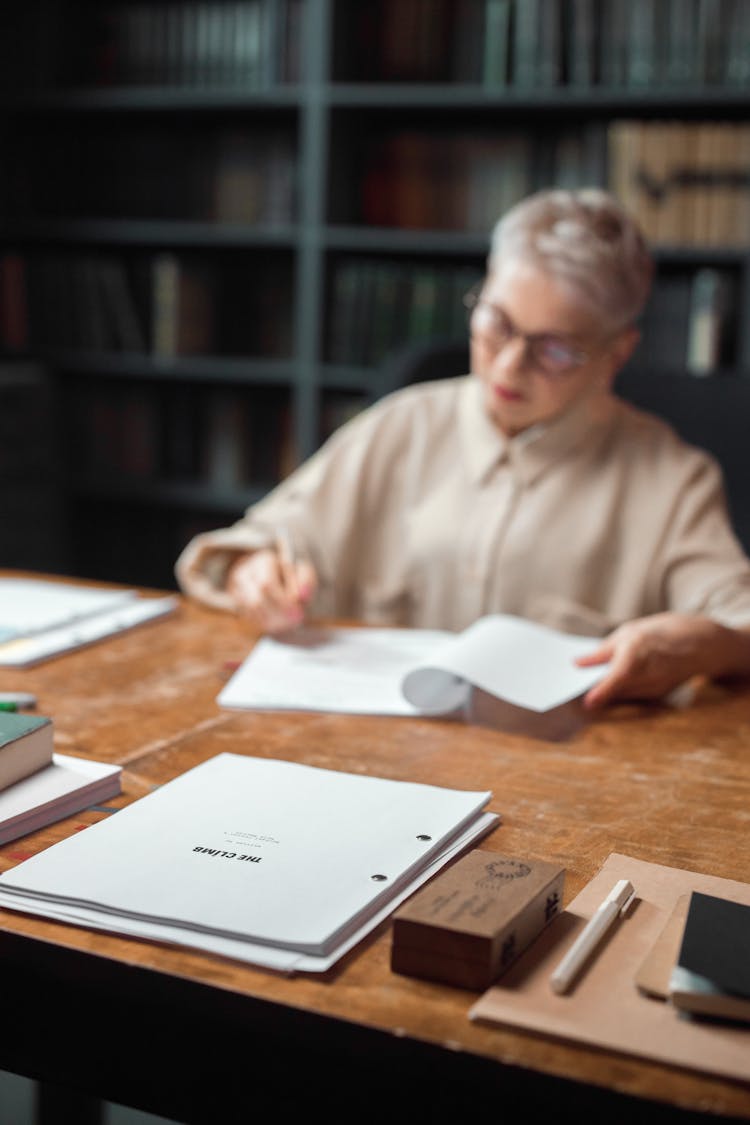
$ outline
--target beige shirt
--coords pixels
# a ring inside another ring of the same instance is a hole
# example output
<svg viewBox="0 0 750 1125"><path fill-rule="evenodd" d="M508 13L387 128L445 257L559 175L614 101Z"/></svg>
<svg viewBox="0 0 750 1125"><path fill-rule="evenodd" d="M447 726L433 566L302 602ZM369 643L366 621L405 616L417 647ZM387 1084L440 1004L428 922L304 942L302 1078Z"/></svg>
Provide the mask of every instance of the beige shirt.
<svg viewBox="0 0 750 1125"><path fill-rule="evenodd" d="M297 552L308 556L318 572L321 587L311 612L369 622L461 629L490 611L512 613L571 632L602 635L626 620L664 610L704 613L727 624L750 624L750 565L729 526L720 471L708 454L683 444L666 424L597 390L551 423L505 439L485 414L478 380L469 376L405 388L388 396L341 428L314 456L231 527L195 537L177 562L177 577L185 592L216 606L232 608L222 580L235 553L270 545L282 524L288 528Z"/></svg>

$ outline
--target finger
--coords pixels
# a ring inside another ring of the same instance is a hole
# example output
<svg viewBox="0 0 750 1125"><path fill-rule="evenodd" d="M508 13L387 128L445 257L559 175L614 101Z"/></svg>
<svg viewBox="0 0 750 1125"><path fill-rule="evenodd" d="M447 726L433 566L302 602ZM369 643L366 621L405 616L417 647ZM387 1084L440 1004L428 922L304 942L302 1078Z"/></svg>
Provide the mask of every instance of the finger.
<svg viewBox="0 0 750 1125"><path fill-rule="evenodd" d="M612 658L615 650L614 645L610 642L605 642L591 652L576 657L574 663L580 667L588 667L609 662Z"/></svg>
<svg viewBox="0 0 750 1125"><path fill-rule="evenodd" d="M295 575L298 595L301 602L308 602L314 595L318 586L318 580L316 571L313 565L307 560L302 560L296 564L296 571Z"/></svg>
<svg viewBox="0 0 750 1125"><path fill-rule="evenodd" d="M291 595L284 581L281 565L275 551L261 551L233 569L231 576L231 591L238 609L249 619L254 621L265 630L278 631L298 622L302 616L297 599Z"/></svg>
<svg viewBox="0 0 750 1125"><path fill-rule="evenodd" d="M586 708L595 709L611 702L621 694L633 675L633 664L627 655L613 653L613 661L607 674L585 694L583 701Z"/></svg>
<svg viewBox="0 0 750 1125"><path fill-rule="evenodd" d="M599 683L590 689L583 697L583 704L585 709L593 711L601 708L610 702L612 696L612 692L608 684L604 681L600 681Z"/></svg>

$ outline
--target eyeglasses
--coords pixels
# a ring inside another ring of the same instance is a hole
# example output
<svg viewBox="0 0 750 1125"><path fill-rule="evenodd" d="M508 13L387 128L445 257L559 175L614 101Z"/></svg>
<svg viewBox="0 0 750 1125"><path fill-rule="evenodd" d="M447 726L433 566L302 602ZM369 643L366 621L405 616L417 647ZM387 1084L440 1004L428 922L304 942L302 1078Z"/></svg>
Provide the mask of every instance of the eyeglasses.
<svg viewBox="0 0 750 1125"><path fill-rule="evenodd" d="M521 332L500 308L483 299L481 282L466 293L463 300L468 316L470 329L487 337L498 351L516 336L524 341L529 362L550 377L562 376L581 366L591 358L592 353L578 349L561 337L550 333L528 334Z"/></svg>

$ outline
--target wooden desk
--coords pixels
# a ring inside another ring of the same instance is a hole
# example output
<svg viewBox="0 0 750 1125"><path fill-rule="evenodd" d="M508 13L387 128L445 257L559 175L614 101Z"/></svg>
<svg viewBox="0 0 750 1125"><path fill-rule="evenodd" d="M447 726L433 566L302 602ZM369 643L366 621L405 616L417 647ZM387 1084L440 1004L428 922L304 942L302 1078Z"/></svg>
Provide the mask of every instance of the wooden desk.
<svg viewBox="0 0 750 1125"><path fill-rule="evenodd" d="M100 934L2 911L0 917L4 1017L0 1034L0 1067L184 1120L217 1123L314 1110L335 1120L464 1121L475 1114L511 1120L575 1112L582 1120L688 1122L705 1113L750 1118L750 1087L552 1039L470 1024L466 1015L476 994L391 974L389 967L390 925L384 924L326 978L287 978L197 953ZM567 869L566 902L572 898L612 851L741 880L750 880L750 692L711 686L686 712L622 706L562 742L553 743L447 721L298 714L222 713L214 703L229 661L242 659L248 648L247 630L236 620L185 604L178 615L25 672L4 672L4 688L32 690L55 723L58 749L124 763L124 795L112 804L121 805L215 753L226 751L285 758L324 767L468 788L491 788L504 822L481 846L561 862ZM1 869L108 813L92 810L0 849Z"/></svg>

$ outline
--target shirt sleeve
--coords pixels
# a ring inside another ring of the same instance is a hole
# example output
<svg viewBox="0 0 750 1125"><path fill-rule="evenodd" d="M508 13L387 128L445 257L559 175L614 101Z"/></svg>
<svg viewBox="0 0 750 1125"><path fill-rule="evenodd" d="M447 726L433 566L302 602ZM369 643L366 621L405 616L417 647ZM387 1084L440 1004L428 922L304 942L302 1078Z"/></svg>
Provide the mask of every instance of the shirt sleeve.
<svg viewBox="0 0 750 1125"><path fill-rule="evenodd" d="M677 492L674 514L664 541L664 599L669 608L679 612L702 613L723 624L733 627L750 625L750 563L732 529L721 470L713 458L697 450Z"/></svg>
<svg viewBox="0 0 750 1125"><path fill-rule="evenodd" d="M183 592L212 607L229 610L235 608L225 586L228 568L236 557L274 544L279 528L287 529L297 555L310 559L320 580L313 610L322 614L340 611L343 593L356 577L357 521L363 518L363 505L367 487L382 470L387 451L380 448L381 421L388 408L385 400L362 412L335 432L320 450L263 499L247 509L243 517L232 526L204 533L193 538L180 554L174 570Z"/></svg>

